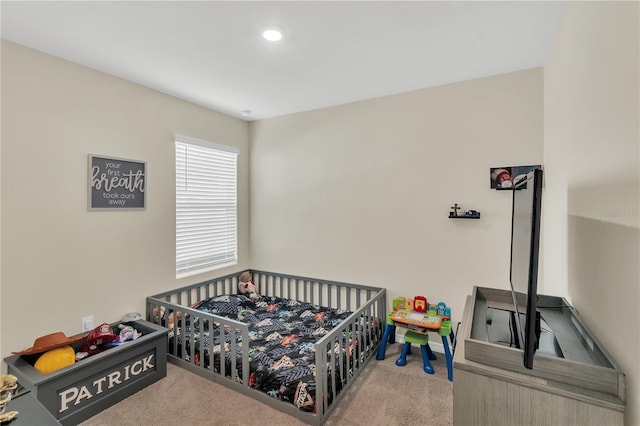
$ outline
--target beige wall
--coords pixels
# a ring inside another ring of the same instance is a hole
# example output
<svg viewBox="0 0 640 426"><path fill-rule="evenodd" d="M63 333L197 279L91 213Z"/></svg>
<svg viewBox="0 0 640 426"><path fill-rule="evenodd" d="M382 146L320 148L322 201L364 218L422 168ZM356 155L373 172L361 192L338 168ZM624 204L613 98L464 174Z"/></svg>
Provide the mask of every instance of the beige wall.
<svg viewBox="0 0 640 426"><path fill-rule="evenodd" d="M9 42L2 41L2 209L1 213L2 287L1 335L3 356L31 345L36 336L58 331L71 335L81 332L81 316L94 315L96 323L117 321L125 312L144 312L146 296L187 283L199 281L248 266L248 123ZM175 277L174 133L239 147L239 228L240 266L178 281ZM87 211L87 154L95 154L147 161L147 209L143 211Z"/></svg>
<svg viewBox="0 0 640 426"><path fill-rule="evenodd" d="M251 124L251 256L254 267L387 287L390 297L424 295L431 301L444 301L453 307L454 321L461 318L464 300L474 285L508 288L511 203L510 192L490 190L489 167L542 163L542 69L538 68L256 122ZM453 203L481 211L481 220L450 220L448 214Z"/></svg>
<svg viewBox="0 0 640 426"><path fill-rule="evenodd" d="M123 312L144 311L144 298L149 294L249 266L250 244L252 267L385 286L392 296L425 294L432 300L444 300L454 308L454 320L460 318L464 299L474 284L506 288L508 284L510 200L507 193L489 190L488 169L492 166L542 163L545 167L542 292L569 297L628 375L629 397L626 424L639 424L638 313L638 114L638 3L573 3L544 70L534 69L256 122L249 126L241 121L8 42L2 41L2 155L0 161L1 207L0 338L2 356L32 344L34 336L60 330L72 335L80 331L80 317L93 314L96 322L117 320ZM177 133L239 147L240 266L176 282L174 268L174 217L173 137ZM88 153L144 160L148 163L147 211L141 212L87 212L86 207ZM450 205L456 203L482 211L481 220L447 220ZM614 314L601 321L601 310Z"/></svg>
<svg viewBox="0 0 640 426"><path fill-rule="evenodd" d="M544 69L544 109L545 131L544 160L547 172L546 185L544 239L545 283L567 296L627 375L627 408L624 422L629 425L640 425L640 371L638 360L640 335L638 330L640 293L639 255L640 239L640 111L639 2L576 2L571 5Z"/></svg>

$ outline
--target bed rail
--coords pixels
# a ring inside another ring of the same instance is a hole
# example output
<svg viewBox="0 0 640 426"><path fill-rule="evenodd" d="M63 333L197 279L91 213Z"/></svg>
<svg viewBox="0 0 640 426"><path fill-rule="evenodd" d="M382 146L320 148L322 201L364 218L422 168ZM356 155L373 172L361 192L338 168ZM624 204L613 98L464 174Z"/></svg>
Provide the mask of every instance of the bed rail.
<svg viewBox="0 0 640 426"><path fill-rule="evenodd" d="M195 303L207 298L237 293L240 272L232 274L147 297L146 320L169 328L168 360L201 376L246 394L277 409L300 419L309 424L323 424L329 415L367 363L377 352L386 319L386 290L382 288L255 270L249 270L260 294L298 300L332 308L352 311L351 315L315 344L316 380L316 414L300 411L295 406L274 399L249 386L249 351L242 350L247 346L242 345L239 355L235 345L222 345L206 352L203 344L196 350L194 326L201 332L224 333L221 337L230 336L232 343L240 336L243 343L249 341L247 324L191 308ZM214 351L219 351L219 371L215 370ZM228 372L223 360L230 357L231 366ZM191 329L188 339L182 328L188 325ZM239 356L241 360L239 370L236 360ZM214 335L210 335L212 344Z"/></svg>
<svg viewBox="0 0 640 426"><path fill-rule="evenodd" d="M370 300L374 294L385 290L381 288L311 278L260 271L252 271L253 280L256 284L260 294L268 296L275 296L302 301L333 308L354 311L360 308L362 304Z"/></svg>
<svg viewBox="0 0 640 426"><path fill-rule="evenodd" d="M249 358L243 356L241 364L242 378L238 374L237 359L239 355L235 345L231 345L220 348L220 353L225 355L220 357L225 359L229 355L231 364L230 371L226 372L226 362L219 362L220 372L215 372L214 354L218 351L213 350L209 351L209 358L205 359L205 345L200 345L199 350L194 354L192 349L188 350L187 348L196 348L194 328L202 332L208 330L212 342L218 334L222 342L228 334L234 343L240 335L242 342L248 342L248 326L244 323L223 317L206 313L187 307L172 303L154 301L147 297L147 311L152 313L151 317L147 316L148 320L169 328L169 334L173 337L168 343L168 352L185 362L189 363L192 367L205 369L213 374L218 374L222 377L229 375L231 380L238 383L248 383L249 373ZM188 340L182 330L183 324L192 327ZM164 319L158 316L157 312L164 312ZM173 319L168 318L173 315Z"/></svg>
<svg viewBox="0 0 640 426"><path fill-rule="evenodd" d="M315 344L316 369L322 368L322 372L316 376L316 399L320 395L325 396L320 400L316 400L316 409L318 416L324 419L333 411L348 389L364 367L375 354L380 343L386 316L386 290L382 289L372 299L365 303L338 326Z"/></svg>

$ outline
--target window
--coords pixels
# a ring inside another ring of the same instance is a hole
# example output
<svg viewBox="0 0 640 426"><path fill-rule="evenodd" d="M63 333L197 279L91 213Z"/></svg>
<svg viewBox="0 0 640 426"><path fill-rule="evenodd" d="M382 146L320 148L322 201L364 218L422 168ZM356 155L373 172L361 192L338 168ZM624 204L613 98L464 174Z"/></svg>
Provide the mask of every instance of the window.
<svg viewBox="0 0 640 426"><path fill-rule="evenodd" d="M176 158L176 274L178 278L216 269L237 263L237 161L238 149L179 136L175 140Z"/></svg>

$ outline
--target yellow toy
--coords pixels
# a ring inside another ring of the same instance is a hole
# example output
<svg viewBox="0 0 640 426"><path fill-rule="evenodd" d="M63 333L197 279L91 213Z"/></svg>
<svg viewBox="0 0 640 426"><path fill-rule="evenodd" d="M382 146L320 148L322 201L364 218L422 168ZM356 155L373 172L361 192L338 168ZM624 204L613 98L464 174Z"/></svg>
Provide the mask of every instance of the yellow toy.
<svg viewBox="0 0 640 426"><path fill-rule="evenodd" d="M42 374L48 374L75 363L75 350L70 346L63 347L50 350L41 355L35 363L34 368Z"/></svg>
<svg viewBox="0 0 640 426"><path fill-rule="evenodd" d="M393 309L394 311L398 310L406 308L405 307L405 298L401 296L400 296L393 299Z"/></svg>
<svg viewBox="0 0 640 426"><path fill-rule="evenodd" d="M405 305L404 309L408 311L413 311L414 309L414 299L410 298L406 298L405 301Z"/></svg>

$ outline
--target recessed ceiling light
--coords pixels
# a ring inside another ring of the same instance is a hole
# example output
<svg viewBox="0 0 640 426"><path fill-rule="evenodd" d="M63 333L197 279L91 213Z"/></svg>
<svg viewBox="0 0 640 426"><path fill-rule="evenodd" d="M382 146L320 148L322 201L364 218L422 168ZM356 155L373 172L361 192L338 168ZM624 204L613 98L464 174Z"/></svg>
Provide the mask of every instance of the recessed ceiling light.
<svg viewBox="0 0 640 426"><path fill-rule="evenodd" d="M282 39L282 33L279 31L275 29L267 29L269 30L265 30L262 34L265 39L269 41L274 41L272 42L278 41Z"/></svg>
<svg viewBox="0 0 640 426"><path fill-rule="evenodd" d="M241 115L245 117L248 117L251 113L251 111L249 110L243 110L242 112L241 110Z"/></svg>

